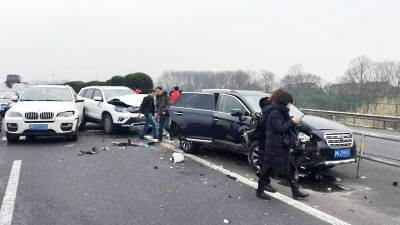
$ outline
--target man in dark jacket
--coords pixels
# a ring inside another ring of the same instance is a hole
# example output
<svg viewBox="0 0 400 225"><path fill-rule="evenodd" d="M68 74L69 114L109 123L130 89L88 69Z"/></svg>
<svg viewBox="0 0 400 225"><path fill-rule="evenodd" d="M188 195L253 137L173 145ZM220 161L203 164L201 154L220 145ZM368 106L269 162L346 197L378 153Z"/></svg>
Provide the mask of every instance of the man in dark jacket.
<svg viewBox="0 0 400 225"><path fill-rule="evenodd" d="M142 113L145 116L146 120L144 127L141 133L140 134L139 139L144 139L144 136L149 128L150 122L152 126L153 137L154 139L158 138L157 133L157 124L153 117L154 113L155 113L154 96L155 91L154 90L150 90L148 96L144 97L139 109L139 117Z"/></svg>
<svg viewBox="0 0 400 225"><path fill-rule="evenodd" d="M286 92L283 92L278 95L272 104L268 107L268 116L266 124L266 149L264 155L264 160L262 168L262 173L259 180L257 191L257 197L264 199L269 199L269 196L264 191L264 189L267 184L266 182L270 180L270 176L273 170L277 174L286 176L292 190L293 199L304 198L310 196L300 191L295 178L295 169L293 165L290 150L291 143L284 143L284 134L290 137L290 132L295 132L295 126L301 121L302 117L295 117L292 119L289 114L290 109L289 109L293 101L292 95Z"/></svg>
<svg viewBox="0 0 400 225"><path fill-rule="evenodd" d="M156 90L156 94L157 94L155 110L156 112L156 117L158 114L159 118L158 141L158 143L161 143L163 138L163 132L164 128L168 131L169 131L170 119L168 111L171 104L171 100L170 97L167 92L162 90L162 87L157 87Z"/></svg>

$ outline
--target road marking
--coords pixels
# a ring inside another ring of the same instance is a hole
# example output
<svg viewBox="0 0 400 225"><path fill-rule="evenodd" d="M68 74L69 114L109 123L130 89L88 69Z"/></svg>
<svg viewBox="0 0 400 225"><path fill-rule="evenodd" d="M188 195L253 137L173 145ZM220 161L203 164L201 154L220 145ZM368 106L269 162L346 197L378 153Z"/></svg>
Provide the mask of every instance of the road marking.
<svg viewBox="0 0 400 225"><path fill-rule="evenodd" d="M337 225L350 225L350 224L332 216L316 209L305 204L295 200L280 193L269 193L268 191L268 195L302 211L330 224ZM183 150L178 150L173 146L169 144L165 143L161 143L161 145L176 152L181 152L184 156L200 163L211 168L224 174L233 176L237 178L237 181L247 185L255 189L258 187L258 183L233 172L227 170L220 166L214 164L194 155L183 153ZM150 136L146 136L147 139L151 139Z"/></svg>
<svg viewBox="0 0 400 225"><path fill-rule="evenodd" d="M8 184L6 190L3 200L0 212L0 225L11 225L12 223L13 214L16 197L19 180L20 171L21 167L21 160L17 160L13 162L13 164L9 178Z"/></svg>

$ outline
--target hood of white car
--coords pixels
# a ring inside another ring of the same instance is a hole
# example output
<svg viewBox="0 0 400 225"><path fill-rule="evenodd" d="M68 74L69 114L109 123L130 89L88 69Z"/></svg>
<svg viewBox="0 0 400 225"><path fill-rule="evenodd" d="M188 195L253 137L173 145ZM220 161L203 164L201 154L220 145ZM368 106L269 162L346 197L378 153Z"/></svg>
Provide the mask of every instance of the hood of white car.
<svg viewBox="0 0 400 225"><path fill-rule="evenodd" d="M112 98L107 101L110 104L116 105L120 102L121 102L129 106L136 107L140 107L141 104L143 100L143 98L147 96L146 94L134 94L130 95L126 95Z"/></svg>
<svg viewBox="0 0 400 225"><path fill-rule="evenodd" d="M23 113L28 112L52 112L57 113L67 111L74 110L74 102L59 102L39 101L30 101L28 102L20 101L12 106L12 111L14 111Z"/></svg>

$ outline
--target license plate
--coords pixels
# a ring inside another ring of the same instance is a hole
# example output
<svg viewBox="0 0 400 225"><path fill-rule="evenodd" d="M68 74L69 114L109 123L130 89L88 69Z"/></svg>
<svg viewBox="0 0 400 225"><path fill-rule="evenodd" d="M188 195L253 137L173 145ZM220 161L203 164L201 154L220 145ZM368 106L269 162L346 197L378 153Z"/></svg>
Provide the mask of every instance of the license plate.
<svg viewBox="0 0 400 225"><path fill-rule="evenodd" d="M0 110L0 112L5 111L7 109L5 107L1 107Z"/></svg>
<svg viewBox="0 0 400 225"><path fill-rule="evenodd" d="M48 125L46 124L30 124L29 127L30 130L48 130Z"/></svg>
<svg viewBox="0 0 400 225"><path fill-rule="evenodd" d="M349 158L350 156L350 149L336 149L335 151L334 158Z"/></svg>

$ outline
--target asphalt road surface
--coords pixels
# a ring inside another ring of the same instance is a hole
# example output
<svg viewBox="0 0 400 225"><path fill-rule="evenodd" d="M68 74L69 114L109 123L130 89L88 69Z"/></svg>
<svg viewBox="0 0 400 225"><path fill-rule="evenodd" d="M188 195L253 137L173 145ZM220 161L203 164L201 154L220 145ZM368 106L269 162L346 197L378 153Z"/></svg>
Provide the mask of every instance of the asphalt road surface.
<svg viewBox="0 0 400 225"><path fill-rule="evenodd" d="M155 145L148 147L130 147L124 148L111 146L111 142L127 140L130 136L134 142L138 142L137 135L127 133L109 137L100 131L87 131L80 134L80 140L76 143L63 140L38 140L34 142L22 141L15 144L8 144L4 139L0 143L0 201L4 198L10 178L15 179L15 172L10 176L13 167L19 159L21 163L11 224L224 224L224 220L228 220L232 224L330 224L303 210L274 198L268 202L255 198L255 189L243 183L232 180L222 173L208 167L188 157L183 163L172 164L169 159L177 146L176 142L165 146ZM311 198L300 202L319 211L351 224L400 224L400 188L391 184L397 179L400 169L362 160L360 174L364 179L355 178L356 166L352 164L336 167L319 177L307 176L300 180L303 189L311 194ZM197 157L236 173L251 180L257 179L244 156L210 148L203 148ZM283 194L290 197L290 189L283 180L273 179L273 185ZM100 150L98 154L77 156L81 150L88 151L95 147ZM2 210L11 203L3 200ZM102 147L109 147L110 151L102 151ZM91 130L96 126L87 126Z"/></svg>

